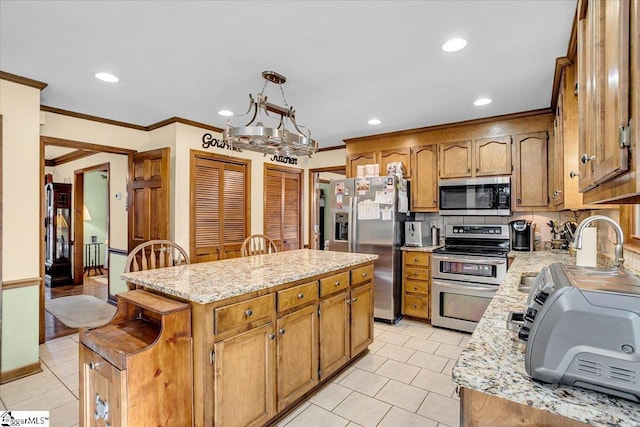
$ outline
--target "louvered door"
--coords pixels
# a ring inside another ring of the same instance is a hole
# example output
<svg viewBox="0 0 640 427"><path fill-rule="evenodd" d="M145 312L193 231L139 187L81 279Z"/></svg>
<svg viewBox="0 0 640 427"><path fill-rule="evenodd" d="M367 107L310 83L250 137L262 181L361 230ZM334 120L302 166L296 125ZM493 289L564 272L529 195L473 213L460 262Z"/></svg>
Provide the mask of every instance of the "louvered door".
<svg viewBox="0 0 640 427"><path fill-rule="evenodd" d="M232 160L205 153L193 152L191 162L191 206L190 255L192 262L203 262L240 256L240 249L243 241L249 233L248 184L248 161L237 159Z"/></svg>
<svg viewBox="0 0 640 427"><path fill-rule="evenodd" d="M286 250L297 249L301 247L301 210L302 171L298 169L280 167L272 165L265 165L265 196L264 229L267 236L273 240L279 250Z"/></svg>

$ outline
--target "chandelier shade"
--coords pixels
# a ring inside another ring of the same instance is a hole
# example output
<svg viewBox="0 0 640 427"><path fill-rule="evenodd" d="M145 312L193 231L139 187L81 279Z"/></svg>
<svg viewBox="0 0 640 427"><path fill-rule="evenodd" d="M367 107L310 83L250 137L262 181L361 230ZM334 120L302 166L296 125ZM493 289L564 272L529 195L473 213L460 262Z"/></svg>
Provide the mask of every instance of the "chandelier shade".
<svg viewBox="0 0 640 427"><path fill-rule="evenodd" d="M317 151L317 142L312 139L310 130L303 126L297 124L294 109L288 105L281 85L287 81L285 77L273 71L262 71L262 77L266 80L261 92L254 98L250 93L249 98L249 109L241 117L252 115L249 121L245 126L232 126L230 117L223 133L223 141L233 148L270 154L292 156L310 156ZM264 94L264 90L269 82L277 84L280 88L286 108L267 102L267 98ZM269 120L272 126L265 125L263 120Z"/></svg>

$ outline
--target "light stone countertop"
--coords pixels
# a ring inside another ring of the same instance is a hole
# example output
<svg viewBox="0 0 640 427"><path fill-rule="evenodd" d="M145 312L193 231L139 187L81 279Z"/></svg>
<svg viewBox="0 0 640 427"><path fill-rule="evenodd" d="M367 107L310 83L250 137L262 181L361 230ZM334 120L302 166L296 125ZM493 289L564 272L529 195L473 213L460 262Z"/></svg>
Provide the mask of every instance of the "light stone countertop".
<svg viewBox="0 0 640 427"><path fill-rule="evenodd" d="M373 261L377 259L378 255L304 249L237 258L121 274L123 280L157 291L197 303L205 304L252 292L261 290Z"/></svg>
<svg viewBox="0 0 640 427"><path fill-rule="evenodd" d="M533 381L526 372L524 362L526 345L518 340L517 333L506 329L506 319L510 311L523 312L526 304L527 294L517 291L521 275L525 273L537 273L546 265L557 262L573 265L576 261L565 251L555 251L525 252L510 252L516 257L504 280L471 337L468 345L462 353L453 369L453 379L458 385L596 426L640 426L640 404L623 399L576 387L554 384L545 384Z"/></svg>
<svg viewBox="0 0 640 427"><path fill-rule="evenodd" d="M423 252L427 252L431 253L432 252L436 249L442 247L442 245L438 245L434 246L416 247L406 246L402 246L401 249L403 251L412 251Z"/></svg>

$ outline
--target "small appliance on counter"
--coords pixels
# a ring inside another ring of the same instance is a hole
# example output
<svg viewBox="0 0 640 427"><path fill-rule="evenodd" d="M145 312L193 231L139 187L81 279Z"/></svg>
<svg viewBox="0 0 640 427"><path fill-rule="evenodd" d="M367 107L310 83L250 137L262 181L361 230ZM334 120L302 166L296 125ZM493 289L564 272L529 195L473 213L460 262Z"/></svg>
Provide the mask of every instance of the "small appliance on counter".
<svg viewBox="0 0 640 427"><path fill-rule="evenodd" d="M516 220L510 222L509 226L511 238L511 249L517 251L534 251L535 231L535 224L528 220Z"/></svg>
<svg viewBox="0 0 640 427"><path fill-rule="evenodd" d="M593 390L640 402L640 328L640 279L621 269L599 269L587 267L566 266L560 263L554 263L544 268L536 278L529 293L523 324L520 328L519 338L526 341L525 370L534 379L549 383L559 383Z"/></svg>
<svg viewBox="0 0 640 427"><path fill-rule="evenodd" d="M417 221L405 221L405 246L414 247L423 247L431 245L431 240L430 229L423 222Z"/></svg>

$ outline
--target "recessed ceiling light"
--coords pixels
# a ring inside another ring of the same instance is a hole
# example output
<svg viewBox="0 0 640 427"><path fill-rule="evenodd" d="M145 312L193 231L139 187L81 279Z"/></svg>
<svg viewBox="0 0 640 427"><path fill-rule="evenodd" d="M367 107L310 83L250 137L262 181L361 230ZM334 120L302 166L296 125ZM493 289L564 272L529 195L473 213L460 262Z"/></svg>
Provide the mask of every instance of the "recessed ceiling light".
<svg viewBox="0 0 640 427"><path fill-rule="evenodd" d="M99 73L95 73L95 77L99 79L100 80L111 83L114 83L119 81L118 77L112 74L104 72L97 72Z"/></svg>
<svg viewBox="0 0 640 427"><path fill-rule="evenodd" d="M442 45L442 50L446 52L454 52L458 51L462 49L467 46L467 42L465 39L459 38L454 38L449 40Z"/></svg>
<svg viewBox="0 0 640 427"><path fill-rule="evenodd" d="M228 116L226 117L232 116L235 114L231 111L227 110L221 110L217 113L222 116Z"/></svg>
<svg viewBox="0 0 640 427"><path fill-rule="evenodd" d="M381 124L381 121L378 119L373 118L375 119L370 119L368 122L369 125L377 125Z"/></svg>
<svg viewBox="0 0 640 427"><path fill-rule="evenodd" d="M474 105L479 106L481 106L489 104L493 101L492 100L488 98L480 98L475 101L474 100Z"/></svg>

